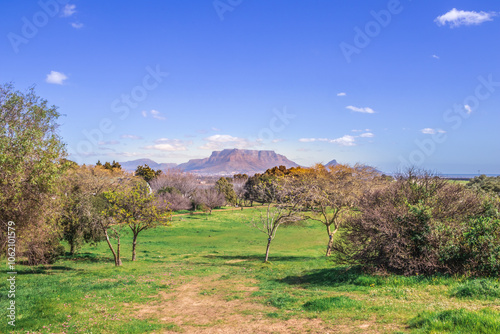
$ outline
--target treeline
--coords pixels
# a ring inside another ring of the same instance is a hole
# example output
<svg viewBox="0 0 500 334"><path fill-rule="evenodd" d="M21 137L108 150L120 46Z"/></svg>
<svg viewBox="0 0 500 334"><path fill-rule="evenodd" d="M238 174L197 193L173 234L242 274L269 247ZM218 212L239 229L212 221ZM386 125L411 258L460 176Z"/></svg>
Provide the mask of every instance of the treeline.
<svg viewBox="0 0 500 334"><path fill-rule="evenodd" d="M266 206L265 212L247 223L263 232L268 240L264 261L268 261L272 243L281 227L298 224L307 219L324 225L326 256L335 255L337 261L364 266L369 269L408 275L443 273L447 274L500 275L500 203L499 178L478 177L471 180L466 186L439 178L424 171L411 169L395 177L384 176L369 166L357 165L314 166L310 168L295 168L275 167L261 174L219 178L214 184L206 184L194 175L177 170L155 171L146 165L138 167L134 174L123 171L117 162L99 162L94 166L82 166L65 159L64 145L57 133L57 109L35 95L32 88L25 93L14 91L11 85L0 86L0 244L3 255L14 231L16 255L24 257L32 265L51 262L64 252L63 242L67 242L73 254L85 243L106 242L117 266L121 265L120 238L125 228L132 232L132 260L136 260L136 249L140 232L170 223L172 211L185 210L202 210L210 213L215 208L225 205L241 206L259 203Z"/></svg>

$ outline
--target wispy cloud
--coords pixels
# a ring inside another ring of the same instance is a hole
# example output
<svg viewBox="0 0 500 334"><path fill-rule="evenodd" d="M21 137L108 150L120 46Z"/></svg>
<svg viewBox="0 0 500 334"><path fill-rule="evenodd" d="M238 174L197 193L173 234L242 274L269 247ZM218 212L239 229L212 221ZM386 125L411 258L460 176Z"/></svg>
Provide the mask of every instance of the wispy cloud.
<svg viewBox="0 0 500 334"><path fill-rule="evenodd" d="M66 4L62 11L61 16L64 17L68 17L76 13L76 5L72 4Z"/></svg>
<svg viewBox="0 0 500 334"><path fill-rule="evenodd" d="M458 26L478 25L484 22L493 20L493 17L498 14L494 12L487 12L481 11L481 12L458 10L455 8L446 13L442 15L437 17L434 21L439 26L443 26L448 24L451 28L460 27Z"/></svg>
<svg viewBox="0 0 500 334"><path fill-rule="evenodd" d="M163 116L161 112L158 111L153 109L149 113L154 119L162 120L166 120L166 117ZM148 115L148 111L144 110L140 112L141 113L143 117L147 117Z"/></svg>
<svg viewBox="0 0 500 334"><path fill-rule="evenodd" d="M153 149L163 151L186 151L188 147L185 147L191 143L189 142L185 142L181 140L177 139L160 138L156 140L154 145L147 146L144 148L149 149Z"/></svg>
<svg viewBox="0 0 500 334"><path fill-rule="evenodd" d="M437 59L440 59L440 57L434 54L430 57Z"/></svg>
<svg viewBox="0 0 500 334"><path fill-rule="evenodd" d="M360 137L365 138L373 138L374 136L374 134L370 132L368 132L361 134Z"/></svg>
<svg viewBox="0 0 500 334"><path fill-rule="evenodd" d="M375 112L372 108L366 107L357 107L353 106L349 105L351 106L346 106L346 109L348 109L354 112L366 113L371 114L375 113Z"/></svg>
<svg viewBox="0 0 500 334"><path fill-rule="evenodd" d="M470 105L464 105L464 109L466 110L467 114L471 114L472 112L472 107L471 109Z"/></svg>
<svg viewBox="0 0 500 334"><path fill-rule="evenodd" d="M143 139L143 137L135 135L127 134L123 134L125 135L121 135L121 138L126 139L138 140Z"/></svg>
<svg viewBox="0 0 500 334"><path fill-rule="evenodd" d="M355 136L345 135L343 136L335 139L321 138L302 138L298 140L301 142L306 142L304 143L313 142L326 142L340 145L341 146L355 146Z"/></svg>
<svg viewBox="0 0 500 334"><path fill-rule="evenodd" d="M361 129L354 129L350 131L357 133L355 132L371 132L371 130L369 129L363 129L365 130Z"/></svg>
<svg viewBox="0 0 500 334"><path fill-rule="evenodd" d="M55 71L51 71L47 76L46 78L46 82L52 84L57 84L62 85L67 78L68 78L64 73Z"/></svg>
<svg viewBox="0 0 500 334"><path fill-rule="evenodd" d="M249 148L257 144L252 142L244 138L235 137L230 135L222 135L218 134L205 138L206 143L199 148L209 150L215 150L225 148L237 148L242 149Z"/></svg>
<svg viewBox="0 0 500 334"><path fill-rule="evenodd" d="M71 26L76 29L80 29L85 25L82 23L78 23L75 22L71 23Z"/></svg>
<svg viewBox="0 0 500 334"><path fill-rule="evenodd" d="M342 97L342 96L346 96L346 93L344 92L339 92L337 95L337 96Z"/></svg>
<svg viewBox="0 0 500 334"><path fill-rule="evenodd" d="M425 128L420 130L421 133L426 134L432 135L438 133L446 133L446 131L441 129L427 128Z"/></svg>

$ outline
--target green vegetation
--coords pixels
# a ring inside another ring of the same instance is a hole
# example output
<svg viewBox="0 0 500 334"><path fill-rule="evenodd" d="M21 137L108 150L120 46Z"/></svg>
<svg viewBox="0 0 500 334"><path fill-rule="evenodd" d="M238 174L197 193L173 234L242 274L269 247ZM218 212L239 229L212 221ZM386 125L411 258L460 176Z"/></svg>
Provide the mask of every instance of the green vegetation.
<svg viewBox="0 0 500 334"><path fill-rule="evenodd" d="M283 228L273 244L272 264L263 264L263 253L267 244L259 231L245 225L266 208L240 210L215 212L207 219L202 215L175 216L170 226L142 232L137 251L139 260L132 262L129 257L123 258L123 266L117 268L106 244L83 245L80 254L63 256L53 265L31 267L18 265L16 296L18 316L14 333L36 332L41 333L107 333L202 332L211 328L235 328L249 321L266 327L296 319L303 323L294 329L300 333L319 325L349 332L362 332L368 328L374 332L447 332L498 333L498 298L461 298L465 287L486 286L487 291L498 291L498 278L467 279L461 277L429 276L370 275L357 268L337 266L334 258L325 258L324 226L308 220L303 225ZM206 305L228 305L213 309L215 314L195 315L188 313L197 304L201 306ZM124 229L122 236L123 251L127 254L132 250L132 232ZM3 320L0 324L0 332L6 333L12 330ZM191 307L175 308L175 303L183 304L187 297ZM6 280L1 280L0 288L6 292ZM2 306L7 300L6 294L1 294ZM5 319L6 308L2 307L1 318ZM226 314L226 318L218 318L216 313Z"/></svg>

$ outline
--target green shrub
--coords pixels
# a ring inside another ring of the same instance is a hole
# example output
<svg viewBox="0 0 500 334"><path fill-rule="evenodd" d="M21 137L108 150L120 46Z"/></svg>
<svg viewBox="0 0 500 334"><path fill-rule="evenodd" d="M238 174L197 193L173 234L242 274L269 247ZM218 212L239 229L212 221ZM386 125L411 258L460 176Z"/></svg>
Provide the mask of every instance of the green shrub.
<svg viewBox="0 0 500 334"><path fill-rule="evenodd" d="M416 328L418 333L468 333L481 334L500 333L500 313L487 309L479 311L471 311L461 309L457 310L450 310L438 312L425 312L410 320L409 325L412 328Z"/></svg>
<svg viewBox="0 0 500 334"><path fill-rule="evenodd" d="M348 297L342 296L332 297L327 298L315 299L304 304L303 308L309 311L321 312L330 310L334 309L345 308L355 308L360 307L361 303Z"/></svg>
<svg viewBox="0 0 500 334"><path fill-rule="evenodd" d="M450 292L450 296L460 298L488 299L493 299L500 298L500 283L485 279L477 279L468 281L454 288Z"/></svg>

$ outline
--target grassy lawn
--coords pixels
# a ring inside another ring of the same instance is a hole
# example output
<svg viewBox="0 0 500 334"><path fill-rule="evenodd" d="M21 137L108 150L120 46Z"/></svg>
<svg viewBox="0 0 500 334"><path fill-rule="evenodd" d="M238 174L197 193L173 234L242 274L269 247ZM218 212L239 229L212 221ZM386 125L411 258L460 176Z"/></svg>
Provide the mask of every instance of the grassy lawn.
<svg viewBox="0 0 500 334"><path fill-rule="evenodd" d="M122 238L123 267L115 268L107 244L101 243L97 247L85 246L77 256L62 258L52 265L33 268L17 265L16 300L17 319L15 328L7 324L7 270L1 272L5 279L0 280L2 309L0 333L231 333L442 333L500 333L500 284L498 279L468 280L458 277L432 277L372 276L363 274L355 268L341 267L323 256L327 241L326 233L321 224L308 222L302 227L282 228L271 246L270 264L263 264L267 236L243 223L257 217L259 209L244 210L214 212L210 217L203 214L175 217L172 226L144 232L138 238L138 261L131 262L131 239L128 233Z"/></svg>

